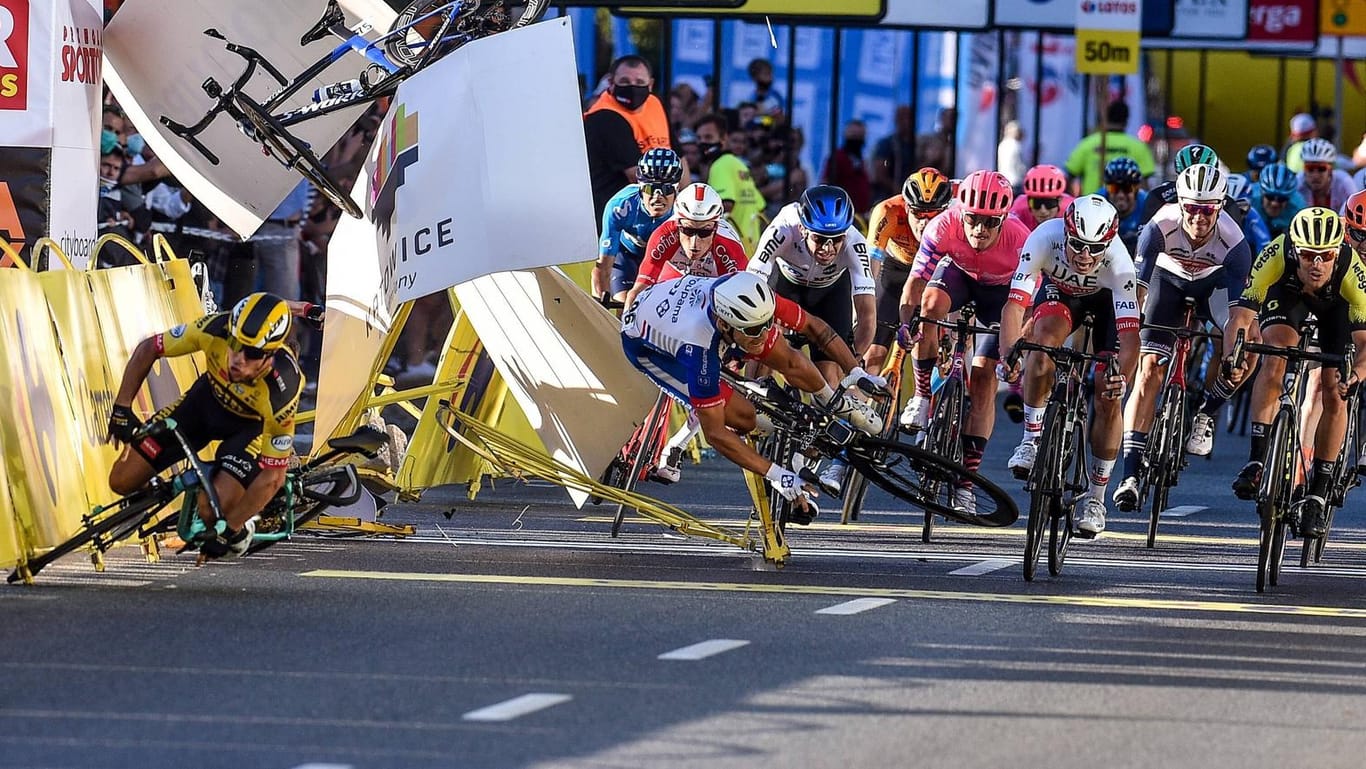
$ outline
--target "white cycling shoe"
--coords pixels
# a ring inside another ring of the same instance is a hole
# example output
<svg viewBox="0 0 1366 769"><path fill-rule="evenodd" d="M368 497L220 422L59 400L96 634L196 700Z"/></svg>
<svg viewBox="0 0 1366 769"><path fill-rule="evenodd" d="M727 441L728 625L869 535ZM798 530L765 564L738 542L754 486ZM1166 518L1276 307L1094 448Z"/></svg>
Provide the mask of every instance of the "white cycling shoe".
<svg viewBox="0 0 1366 769"><path fill-rule="evenodd" d="M856 428L870 435L877 435L881 433L883 426L883 420L868 402L847 394L841 397L841 403L836 407L835 414L847 420Z"/></svg>
<svg viewBox="0 0 1366 769"><path fill-rule="evenodd" d="M1190 434L1185 444L1185 452L1195 456L1208 457L1212 452L1214 429L1214 418L1206 413L1196 413Z"/></svg>
<svg viewBox="0 0 1366 769"><path fill-rule="evenodd" d="M958 487L954 489L951 506L954 511L966 515L976 515L976 502L975 495L971 487Z"/></svg>
<svg viewBox="0 0 1366 769"><path fill-rule="evenodd" d="M1079 531L1092 537L1097 536L1106 530L1106 506L1103 500L1095 496L1088 494L1082 500L1082 514L1077 526Z"/></svg>
<svg viewBox="0 0 1366 769"><path fill-rule="evenodd" d="M831 462L819 475L819 479L822 485L832 488L838 492L842 493L843 489L843 484L847 475L848 470L848 466L837 462Z"/></svg>
<svg viewBox="0 0 1366 769"><path fill-rule="evenodd" d="M926 429L929 420L931 405L930 399L922 396L915 396L910 399L900 415L899 422L903 429L922 431Z"/></svg>
<svg viewBox="0 0 1366 769"><path fill-rule="evenodd" d="M1037 452L1037 442L1027 435L1017 447L1008 462L1008 466L1015 478L1023 480L1027 479L1035 463Z"/></svg>

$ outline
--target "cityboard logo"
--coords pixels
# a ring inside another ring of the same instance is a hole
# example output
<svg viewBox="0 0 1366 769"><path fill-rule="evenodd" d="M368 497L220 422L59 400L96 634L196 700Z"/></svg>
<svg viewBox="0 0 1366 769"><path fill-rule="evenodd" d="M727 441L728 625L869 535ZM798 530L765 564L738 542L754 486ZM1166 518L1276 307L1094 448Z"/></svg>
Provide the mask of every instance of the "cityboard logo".
<svg viewBox="0 0 1366 769"><path fill-rule="evenodd" d="M24 0L0 0L0 110L25 110L27 105L29 25L28 1Z"/></svg>
<svg viewBox="0 0 1366 769"><path fill-rule="evenodd" d="M392 228L397 188L404 184L406 169L418 161L418 142L419 136L418 113L407 115L405 104L399 104L394 110L394 116L387 129L380 133L380 143L371 184L371 219L387 237Z"/></svg>

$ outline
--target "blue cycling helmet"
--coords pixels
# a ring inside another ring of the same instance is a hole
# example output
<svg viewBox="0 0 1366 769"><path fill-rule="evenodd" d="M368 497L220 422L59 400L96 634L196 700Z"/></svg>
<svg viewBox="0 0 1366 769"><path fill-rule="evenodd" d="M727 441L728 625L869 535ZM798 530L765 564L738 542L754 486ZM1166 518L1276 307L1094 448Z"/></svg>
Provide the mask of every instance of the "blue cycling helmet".
<svg viewBox="0 0 1366 769"><path fill-rule="evenodd" d="M1298 188L1299 182L1296 174L1288 169L1283 163L1274 163L1264 168L1259 178L1259 185L1263 195L1291 196Z"/></svg>
<svg viewBox="0 0 1366 769"><path fill-rule="evenodd" d="M1227 178L1226 182L1227 186L1227 196L1239 202L1250 200L1251 187L1252 183L1247 176L1237 173L1231 173Z"/></svg>
<svg viewBox="0 0 1366 769"><path fill-rule="evenodd" d="M1122 156L1109 161L1104 168L1104 180L1106 184L1127 184L1136 185L1142 182L1143 176L1137 161L1127 156Z"/></svg>
<svg viewBox="0 0 1366 769"><path fill-rule="evenodd" d="M844 234L852 225L854 216L851 199L844 189L831 185L819 185L806 190L799 199L798 210L800 223L808 230L819 235L832 236Z"/></svg>
<svg viewBox="0 0 1366 769"><path fill-rule="evenodd" d="M644 153L637 164L637 180L642 183L661 184L677 184L682 178L682 166L679 156L670 148L653 148Z"/></svg>
<svg viewBox="0 0 1366 769"><path fill-rule="evenodd" d="M1202 144L1193 144L1183 147L1177 154L1173 162L1174 170L1178 174L1192 165L1219 165L1219 158L1212 148Z"/></svg>
<svg viewBox="0 0 1366 769"><path fill-rule="evenodd" d="M1267 144L1259 144L1252 147L1249 151L1247 157L1247 163L1249 171L1259 171L1278 160L1278 154L1275 148Z"/></svg>

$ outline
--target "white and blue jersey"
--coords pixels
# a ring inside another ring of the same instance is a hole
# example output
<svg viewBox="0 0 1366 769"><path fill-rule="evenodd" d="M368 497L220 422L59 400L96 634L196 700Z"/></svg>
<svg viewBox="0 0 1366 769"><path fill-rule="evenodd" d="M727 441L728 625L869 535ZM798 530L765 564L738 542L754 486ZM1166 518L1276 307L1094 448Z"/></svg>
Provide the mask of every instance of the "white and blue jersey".
<svg viewBox="0 0 1366 769"><path fill-rule="evenodd" d="M599 256L614 258L611 285L611 289L614 294L631 288L636 278L643 255L652 233L672 215L672 207L668 208L660 217L653 217L645 210L639 184L628 184L611 198L603 212L602 235L599 246Z"/></svg>

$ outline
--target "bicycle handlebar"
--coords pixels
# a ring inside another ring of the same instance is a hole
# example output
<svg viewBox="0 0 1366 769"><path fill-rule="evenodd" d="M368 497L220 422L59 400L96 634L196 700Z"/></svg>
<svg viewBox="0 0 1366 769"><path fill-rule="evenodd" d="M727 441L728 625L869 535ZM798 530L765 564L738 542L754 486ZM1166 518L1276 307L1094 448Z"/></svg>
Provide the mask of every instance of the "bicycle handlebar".
<svg viewBox="0 0 1366 769"><path fill-rule="evenodd" d="M1209 331L1194 329L1188 326L1169 326L1144 323L1141 329L1168 332L1173 334L1180 338L1200 338L1213 339L1222 338L1222 331L1218 330Z"/></svg>
<svg viewBox="0 0 1366 769"><path fill-rule="evenodd" d="M1037 351L1047 354L1057 362L1069 365L1074 363L1081 364L1089 362L1112 362L1116 356L1113 351L1102 351L1098 353L1088 353L1067 347L1045 345L1021 339L1007 355L1006 362L1009 367L1014 368L1019 362L1024 353L1030 351Z"/></svg>

